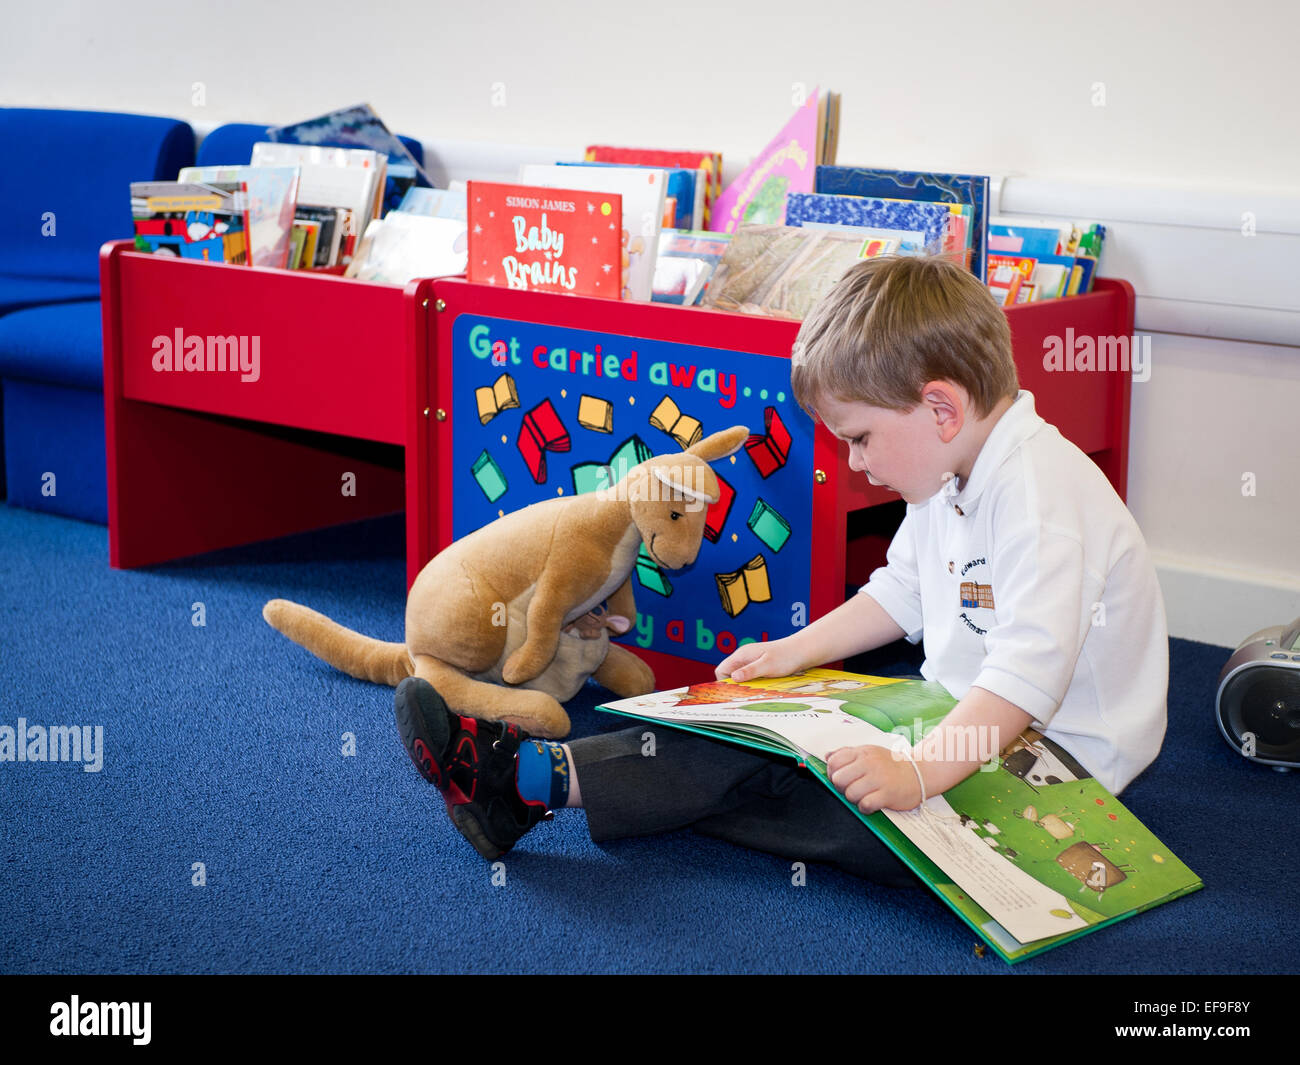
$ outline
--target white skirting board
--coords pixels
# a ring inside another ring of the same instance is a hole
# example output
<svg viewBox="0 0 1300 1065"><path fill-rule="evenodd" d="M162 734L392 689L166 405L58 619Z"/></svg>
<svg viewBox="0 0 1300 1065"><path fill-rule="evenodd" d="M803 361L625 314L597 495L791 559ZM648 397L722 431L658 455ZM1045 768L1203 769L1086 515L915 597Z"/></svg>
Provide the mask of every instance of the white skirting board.
<svg viewBox="0 0 1300 1065"><path fill-rule="evenodd" d="M1232 648L1254 632L1269 626L1288 623L1300 616L1300 580L1293 574L1269 574L1225 569L1203 559L1190 559L1152 552L1165 603L1171 636Z"/></svg>

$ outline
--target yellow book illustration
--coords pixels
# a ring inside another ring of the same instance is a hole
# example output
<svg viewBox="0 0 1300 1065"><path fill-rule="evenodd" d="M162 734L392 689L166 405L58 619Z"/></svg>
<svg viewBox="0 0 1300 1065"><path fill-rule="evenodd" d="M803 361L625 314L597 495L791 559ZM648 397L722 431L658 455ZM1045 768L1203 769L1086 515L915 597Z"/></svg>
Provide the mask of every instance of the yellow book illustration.
<svg viewBox="0 0 1300 1065"><path fill-rule="evenodd" d="M613 404L607 400L585 394L580 397L578 412L578 418L579 424L589 429L604 433L612 433L612 426Z"/></svg>
<svg viewBox="0 0 1300 1065"><path fill-rule="evenodd" d="M673 437L684 450L701 440L703 431L701 422L696 418L683 414L675 402L666 395L652 412L649 418L650 424Z"/></svg>
<svg viewBox="0 0 1300 1065"><path fill-rule="evenodd" d="M475 395L481 424L486 424L503 410L520 406L515 381L508 373L502 373L493 385L476 388Z"/></svg>
<svg viewBox="0 0 1300 1065"><path fill-rule="evenodd" d="M295 228L301 227L305 233L305 240L302 258L302 268L309 268L314 264L320 230L320 222L314 222L302 224L295 222Z"/></svg>
<svg viewBox="0 0 1300 1065"><path fill-rule="evenodd" d="M766 602L772 599L766 560L760 553L735 572L715 575L722 607L730 617L735 617L752 602Z"/></svg>
<svg viewBox="0 0 1300 1065"><path fill-rule="evenodd" d="M1076 264L1071 269L1066 291L1067 296L1075 295L1079 293L1083 277L1083 267Z"/></svg>

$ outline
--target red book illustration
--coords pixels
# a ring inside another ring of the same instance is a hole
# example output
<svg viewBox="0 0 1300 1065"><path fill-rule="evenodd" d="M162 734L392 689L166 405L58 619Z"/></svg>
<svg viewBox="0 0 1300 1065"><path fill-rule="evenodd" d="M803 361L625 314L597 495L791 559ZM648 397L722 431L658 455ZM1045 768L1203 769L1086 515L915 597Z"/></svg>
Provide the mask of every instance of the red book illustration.
<svg viewBox="0 0 1300 1065"><path fill-rule="evenodd" d="M468 281L517 289L620 298L622 271L622 197L618 194L472 181L467 183Z"/></svg>
<svg viewBox="0 0 1300 1065"><path fill-rule="evenodd" d="M539 484L544 483L547 477L546 452L568 452L571 448L571 437L562 423L549 398L547 398L526 413L522 422L517 442L517 446L535 482Z"/></svg>
<svg viewBox="0 0 1300 1065"><path fill-rule="evenodd" d="M693 683L674 705L679 706L686 706L735 701L746 699L752 700L763 699L767 700L800 698L800 694L787 690L769 690L747 685L743 686L725 681Z"/></svg>
<svg viewBox="0 0 1300 1065"><path fill-rule="evenodd" d="M708 507L705 520L704 535L711 543L717 543L723 527L728 517L736 496L735 489L719 475L715 474L720 492L719 499Z"/></svg>
<svg viewBox="0 0 1300 1065"><path fill-rule="evenodd" d="M759 472L761 477L765 479L786 463L792 438L775 408L770 406L764 410L765 433L751 435L744 446Z"/></svg>

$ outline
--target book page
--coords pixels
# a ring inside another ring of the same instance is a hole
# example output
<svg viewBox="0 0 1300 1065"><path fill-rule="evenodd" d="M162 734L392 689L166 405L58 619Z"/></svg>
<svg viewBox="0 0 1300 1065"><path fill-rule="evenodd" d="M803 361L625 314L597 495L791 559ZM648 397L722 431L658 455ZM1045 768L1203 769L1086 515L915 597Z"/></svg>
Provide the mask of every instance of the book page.
<svg viewBox="0 0 1300 1065"><path fill-rule="evenodd" d="M810 695L795 699L766 702L732 701L672 706L650 696L625 700L612 705L627 713L685 723L747 725L769 732L778 732L791 750L803 759L810 755L824 762L835 749L847 746L870 745L894 747L902 738L886 732L870 723L842 712L842 700Z"/></svg>
<svg viewBox="0 0 1300 1065"><path fill-rule="evenodd" d="M960 817L942 796L935 796L917 809L905 812L882 811L894 824L1003 928L1023 944L1089 926L1062 895L1038 882L985 843L981 837L964 826Z"/></svg>
<svg viewBox="0 0 1300 1065"><path fill-rule="evenodd" d="M939 895L1010 959L1035 952L1034 943L1078 932L1200 888L1200 879L1058 743L1031 728L1002 750L979 751L984 767L914 811L883 811L863 818ZM870 677L816 668L791 677L711 681L603 705L601 709L707 728L724 728L733 736L776 737L831 789L824 762L836 748L869 744L907 747L943 720L956 701L940 684L914 679ZM979 737L956 735L952 757L966 758ZM928 858L924 872L910 855Z"/></svg>

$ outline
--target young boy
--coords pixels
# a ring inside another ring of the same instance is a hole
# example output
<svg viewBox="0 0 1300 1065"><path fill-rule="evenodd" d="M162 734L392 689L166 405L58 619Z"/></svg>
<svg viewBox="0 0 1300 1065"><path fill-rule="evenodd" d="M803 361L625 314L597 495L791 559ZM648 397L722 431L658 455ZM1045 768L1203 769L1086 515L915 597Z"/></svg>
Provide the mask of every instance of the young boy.
<svg viewBox="0 0 1300 1065"><path fill-rule="evenodd" d="M1132 517L1096 465L1035 413L1033 395L1019 389L1007 320L978 278L942 259L880 258L852 266L804 322L792 352L791 390L803 408L849 446L849 467L898 492L909 505L883 566L850 601L788 637L742 646L717 666L717 676L741 680L784 675L867 651L899 639L925 640L924 678L941 683L959 701L939 726L903 758L882 747L841 748L827 760L832 782L862 812L911 809L978 770L976 750L1003 749L1029 725L1058 742L1115 794L1157 756L1166 728L1168 641L1163 600L1144 541ZM791 859L825 861L878 882L902 885L916 880L835 795L793 762L666 727L657 730L653 757L643 752L645 726L559 745L529 739L516 728L455 716L426 681L404 680L395 694L398 728L417 768L442 791L452 820L484 857L492 861L555 808L585 806L593 841L687 828ZM952 742L971 727L987 730L992 744Z"/></svg>

